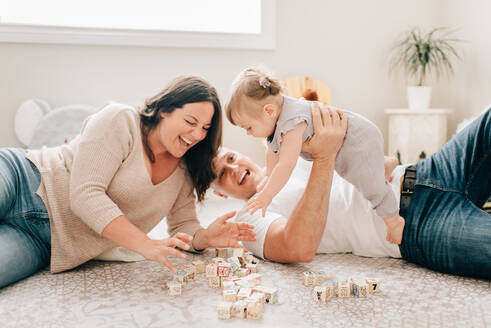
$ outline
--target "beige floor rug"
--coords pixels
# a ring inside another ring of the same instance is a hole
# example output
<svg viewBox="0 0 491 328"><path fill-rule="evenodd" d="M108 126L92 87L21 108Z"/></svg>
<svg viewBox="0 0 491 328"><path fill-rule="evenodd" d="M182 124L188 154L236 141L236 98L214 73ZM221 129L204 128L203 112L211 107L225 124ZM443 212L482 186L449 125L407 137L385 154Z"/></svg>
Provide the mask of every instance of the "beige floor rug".
<svg viewBox="0 0 491 328"><path fill-rule="evenodd" d="M54 275L44 271L16 284L0 290L0 327L254 327L258 326L267 327L491 327L491 289L489 281L465 278L437 273L408 263L402 260L385 258L364 258L346 254L318 255L312 263L287 265L260 261L259 270L262 275L263 285L277 287L279 291L279 304L267 304L263 318L258 321L239 319L217 320L216 304L221 298L221 290L209 288L204 275L199 275L195 282L185 288L181 296L169 297L165 286L172 274L161 265L147 261L128 263L92 261L73 271ZM366 299L350 298L344 299L338 298L332 299L326 304L316 305L312 298L312 288L303 286L301 281L302 271L321 271L336 279L367 276L380 278L382 291ZM214 253L210 250L204 255L188 255L187 261L173 260L179 265L198 258L209 260Z"/></svg>

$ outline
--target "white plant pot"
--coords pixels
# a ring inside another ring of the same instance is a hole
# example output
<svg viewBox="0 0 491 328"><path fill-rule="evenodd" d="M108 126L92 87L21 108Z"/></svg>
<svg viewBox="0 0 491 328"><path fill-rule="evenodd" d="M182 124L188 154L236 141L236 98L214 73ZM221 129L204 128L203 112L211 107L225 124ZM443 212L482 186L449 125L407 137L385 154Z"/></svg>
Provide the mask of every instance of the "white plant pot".
<svg viewBox="0 0 491 328"><path fill-rule="evenodd" d="M411 86L407 88L408 105L409 109L414 110L421 110L430 108L431 93L432 87L428 86Z"/></svg>

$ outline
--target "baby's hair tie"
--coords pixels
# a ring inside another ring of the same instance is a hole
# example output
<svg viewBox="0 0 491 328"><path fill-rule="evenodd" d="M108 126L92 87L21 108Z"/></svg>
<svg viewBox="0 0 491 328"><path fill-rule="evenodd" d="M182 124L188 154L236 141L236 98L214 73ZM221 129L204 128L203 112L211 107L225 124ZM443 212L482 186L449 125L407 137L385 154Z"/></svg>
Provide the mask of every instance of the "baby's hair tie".
<svg viewBox="0 0 491 328"><path fill-rule="evenodd" d="M271 83L268 78L264 77L262 77L259 79L259 83L262 88L267 88L271 86Z"/></svg>

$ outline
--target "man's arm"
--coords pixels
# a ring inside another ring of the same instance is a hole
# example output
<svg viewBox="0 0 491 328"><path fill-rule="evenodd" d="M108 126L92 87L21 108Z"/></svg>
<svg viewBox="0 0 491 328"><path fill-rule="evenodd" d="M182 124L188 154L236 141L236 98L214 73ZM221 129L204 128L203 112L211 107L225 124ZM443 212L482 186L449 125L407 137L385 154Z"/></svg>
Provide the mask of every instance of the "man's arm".
<svg viewBox="0 0 491 328"><path fill-rule="evenodd" d="M314 161L305 192L293 211L289 219L278 219L271 224L265 238L263 254L266 259L281 262L310 262L314 257L323 234L328 212L331 187L336 156L343 142L347 127L347 118L335 111L327 109L320 111L316 103L312 109L313 123L315 135L303 148L312 154Z"/></svg>

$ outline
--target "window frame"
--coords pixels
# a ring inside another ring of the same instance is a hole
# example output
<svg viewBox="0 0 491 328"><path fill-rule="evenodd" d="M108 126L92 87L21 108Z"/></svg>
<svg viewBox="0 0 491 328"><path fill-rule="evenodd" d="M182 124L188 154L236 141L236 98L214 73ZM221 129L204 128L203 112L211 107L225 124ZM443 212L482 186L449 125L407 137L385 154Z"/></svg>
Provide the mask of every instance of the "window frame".
<svg viewBox="0 0 491 328"><path fill-rule="evenodd" d="M100 45L165 47L200 48L228 48L251 49L276 49L276 0L261 0L261 33L257 34L229 33L176 31L157 31L114 29L90 28L55 27L36 25L6 24L0 23L0 42L7 43L32 43L55 44Z"/></svg>

